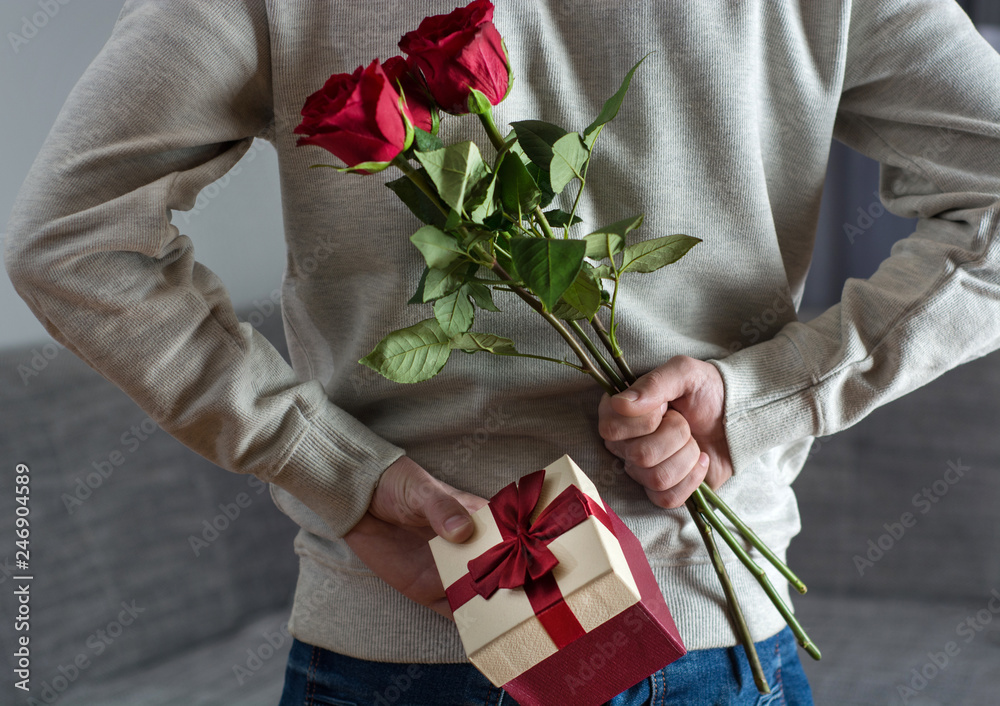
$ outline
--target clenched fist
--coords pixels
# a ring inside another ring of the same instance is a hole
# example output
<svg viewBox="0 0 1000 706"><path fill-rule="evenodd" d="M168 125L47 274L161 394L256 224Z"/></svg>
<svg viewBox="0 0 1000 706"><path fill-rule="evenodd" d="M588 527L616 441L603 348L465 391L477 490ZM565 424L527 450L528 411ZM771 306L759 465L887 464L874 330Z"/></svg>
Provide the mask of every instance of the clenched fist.
<svg viewBox="0 0 1000 706"><path fill-rule="evenodd" d="M732 465L723 425L725 391L722 377L713 365L687 356L678 356L640 378L627 390L612 397L603 396L599 409L599 431L608 449L624 461L626 473L644 487L652 503L665 508L680 507L704 480L715 490L732 475Z"/></svg>

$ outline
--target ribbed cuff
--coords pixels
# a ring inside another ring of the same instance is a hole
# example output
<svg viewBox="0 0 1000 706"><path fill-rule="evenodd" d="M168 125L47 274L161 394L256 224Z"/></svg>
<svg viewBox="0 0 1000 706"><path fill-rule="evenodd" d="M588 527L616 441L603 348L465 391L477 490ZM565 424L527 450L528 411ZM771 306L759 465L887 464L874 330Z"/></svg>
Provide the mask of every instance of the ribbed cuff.
<svg viewBox="0 0 1000 706"><path fill-rule="evenodd" d="M308 420L309 426L301 436L284 466L270 481L294 495L324 520L338 537L343 536L359 521L369 507L376 484L383 471L404 454L404 450L386 441L350 415L328 402Z"/></svg>
<svg viewBox="0 0 1000 706"><path fill-rule="evenodd" d="M821 427L819 408L809 391L814 386L814 381L796 346L789 337L780 334L773 339L744 349L724 359L707 361L716 366L723 378L725 389L725 429L735 474L748 469L761 454L774 447L808 436L815 436Z"/></svg>

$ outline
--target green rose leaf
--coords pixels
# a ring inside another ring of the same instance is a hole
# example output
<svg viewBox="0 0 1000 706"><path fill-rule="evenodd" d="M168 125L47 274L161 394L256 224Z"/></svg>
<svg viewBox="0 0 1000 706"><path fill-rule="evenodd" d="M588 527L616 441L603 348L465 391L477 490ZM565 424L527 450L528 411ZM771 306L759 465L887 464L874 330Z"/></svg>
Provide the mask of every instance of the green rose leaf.
<svg viewBox="0 0 1000 706"><path fill-rule="evenodd" d="M551 311L559 299L575 280L582 267L587 245L580 240L557 240L530 238L511 238L512 255L517 271L529 287L541 301L546 310Z"/></svg>
<svg viewBox="0 0 1000 706"><path fill-rule="evenodd" d="M568 133L555 142L552 146L552 157L549 169L550 185L553 192L558 194L575 178L583 179L582 171L590 156L590 152L578 133Z"/></svg>
<svg viewBox="0 0 1000 706"><path fill-rule="evenodd" d="M426 170L442 199L446 204L456 211L462 212L466 197L487 173L487 168L475 143L467 141L429 152L416 152L415 156Z"/></svg>
<svg viewBox="0 0 1000 706"><path fill-rule="evenodd" d="M552 161L553 145L561 138L567 134L566 130L554 124L537 120L528 120L511 123L522 151L530 161L542 169L547 171Z"/></svg>
<svg viewBox="0 0 1000 706"><path fill-rule="evenodd" d="M456 291L437 300L434 305L434 316L444 332L449 337L464 333L473 325L475 309L469 298L468 285L464 285Z"/></svg>
<svg viewBox="0 0 1000 706"><path fill-rule="evenodd" d="M625 246L626 234L642 225L644 217L641 213L639 216L627 218L604 227L588 235L583 239L587 244L587 257L594 259L601 259L611 257L620 252Z"/></svg>
<svg viewBox="0 0 1000 706"><path fill-rule="evenodd" d="M529 213L540 203L542 194L528 170L519 158L511 158L502 160L498 171L499 179L500 201L505 211L510 214Z"/></svg>
<svg viewBox="0 0 1000 706"><path fill-rule="evenodd" d="M469 353L480 352L487 352L499 355L519 355L512 340L491 334L471 332L462 334L453 338L450 344L452 349L462 350Z"/></svg>
<svg viewBox="0 0 1000 706"><path fill-rule="evenodd" d="M583 222L580 217L573 215L571 224L570 222L570 213L560 209L552 209L544 213L544 214L552 227L565 227L577 224Z"/></svg>
<svg viewBox="0 0 1000 706"><path fill-rule="evenodd" d="M644 273L653 272L680 259L695 245L702 241L697 238L680 234L661 237L627 246L625 250L621 272L630 271Z"/></svg>
<svg viewBox="0 0 1000 706"><path fill-rule="evenodd" d="M463 285L469 278L473 276L478 268L477 263L469 263L461 260L457 260L443 269L433 268L429 270L424 286L423 297L424 302L432 301L453 292Z"/></svg>
<svg viewBox="0 0 1000 706"><path fill-rule="evenodd" d="M428 267L439 269L446 268L458 259L465 255L456 238L446 233L433 225L428 225L421 228L410 237L411 241L423 255Z"/></svg>
<svg viewBox="0 0 1000 706"><path fill-rule="evenodd" d="M444 145L443 141L436 135L415 127L414 130L414 142L413 144L415 151L424 152L430 152L443 149Z"/></svg>
<svg viewBox="0 0 1000 706"><path fill-rule="evenodd" d="M414 294L406 304L414 304L423 303L424 299L423 297L426 280L429 272L429 268L425 267L421 276L416 290Z"/></svg>
<svg viewBox="0 0 1000 706"><path fill-rule="evenodd" d="M365 162L347 167L339 167L334 165L322 164L311 165L309 168L330 168L342 173L354 173L362 175L373 174L382 171L390 166L391 162Z"/></svg>
<svg viewBox="0 0 1000 706"><path fill-rule="evenodd" d="M622 104L629 87L633 74L649 55L647 54L634 65L626 75L621 85L614 95L606 101L598 116L583 132L584 140L588 148L592 148L603 126L615 118Z"/></svg>
<svg viewBox="0 0 1000 706"><path fill-rule="evenodd" d="M427 319L409 327L393 331L383 338L371 353L358 362L373 369L392 381L402 383L415 383L429 379L437 374L443 368L451 353L450 337L446 335L435 319Z"/></svg>
<svg viewBox="0 0 1000 706"><path fill-rule="evenodd" d="M409 209L421 222L443 228L445 223L445 216L417 186L406 175L400 178L386 183L385 186L392 190ZM421 169L419 171L425 178L429 178L425 170Z"/></svg>
<svg viewBox="0 0 1000 706"><path fill-rule="evenodd" d="M490 287L478 282L471 282L467 284L469 293L476 305L483 309L490 311L498 312L501 310L495 305Z"/></svg>
<svg viewBox="0 0 1000 706"><path fill-rule="evenodd" d="M495 211L495 191L498 175L494 173L487 179L482 179L467 200L466 207L471 221L481 224Z"/></svg>
<svg viewBox="0 0 1000 706"><path fill-rule="evenodd" d="M592 319L599 309L602 301L600 282L595 275L594 269L585 263L583 267L572 284L563 294L561 299L551 312L557 317L565 320Z"/></svg>
<svg viewBox="0 0 1000 706"><path fill-rule="evenodd" d="M613 269L608 265L601 265L594 268L593 272L595 277L602 279L615 279L615 275Z"/></svg>
<svg viewBox="0 0 1000 706"><path fill-rule="evenodd" d="M496 251L496 258L499 265L511 276L513 280L519 282L523 281L517 272L516 265L511 257L505 252L498 248ZM509 241L505 246L509 250L510 248Z"/></svg>

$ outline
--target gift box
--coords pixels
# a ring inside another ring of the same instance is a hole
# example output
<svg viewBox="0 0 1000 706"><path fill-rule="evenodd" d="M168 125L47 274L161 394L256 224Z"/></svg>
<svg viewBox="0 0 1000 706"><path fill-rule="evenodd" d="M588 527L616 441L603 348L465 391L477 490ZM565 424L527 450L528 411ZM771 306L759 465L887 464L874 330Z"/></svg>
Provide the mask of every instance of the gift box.
<svg viewBox="0 0 1000 706"><path fill-rule="evenodd" d="M685 654L685 649L640 544L616 514L604 504L592 482L567 455L557 461L505 487L490 500L490 504L472 515L476 527L470 539L458 545L436 537L429 542L468 658L494 685L501 686L523 706L551 706L555 704L598 706Z"/></svg>

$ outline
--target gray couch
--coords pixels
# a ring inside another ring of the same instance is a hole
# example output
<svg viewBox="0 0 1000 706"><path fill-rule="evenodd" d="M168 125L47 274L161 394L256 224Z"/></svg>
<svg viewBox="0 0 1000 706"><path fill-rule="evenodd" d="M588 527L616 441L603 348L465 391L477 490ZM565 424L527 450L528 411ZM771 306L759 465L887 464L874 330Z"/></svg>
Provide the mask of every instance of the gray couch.
<svg viewBox="0 0 1000 706"><path fill-rule="evenodd" d="M0 353L0 446L4 468L0 478L0 626L5 664L1 704L25 704L26 695L12 687L14 631L14 466L23 462L31 468L30 650L32 694L39 703L103 706L273 706L278 700L290 638L284 628L297 570L291 544L297 527L274 507L262 483L218 469L155 428L127 397L65 350L41 345ZM802 535L793 543L790 561L813 590L796 600L797 614L826 655L814 664L802 653L819 704L1000 704L1000 632L1000 597L1000 524L996 520L1000 488L1000 440L995 433L1000 410L1000 357L994 355L960 368L914 394L880 410L851 430L819 442L797 484L804 519ZM273 315L260 328L282 350L281 322Z"/></svg>

